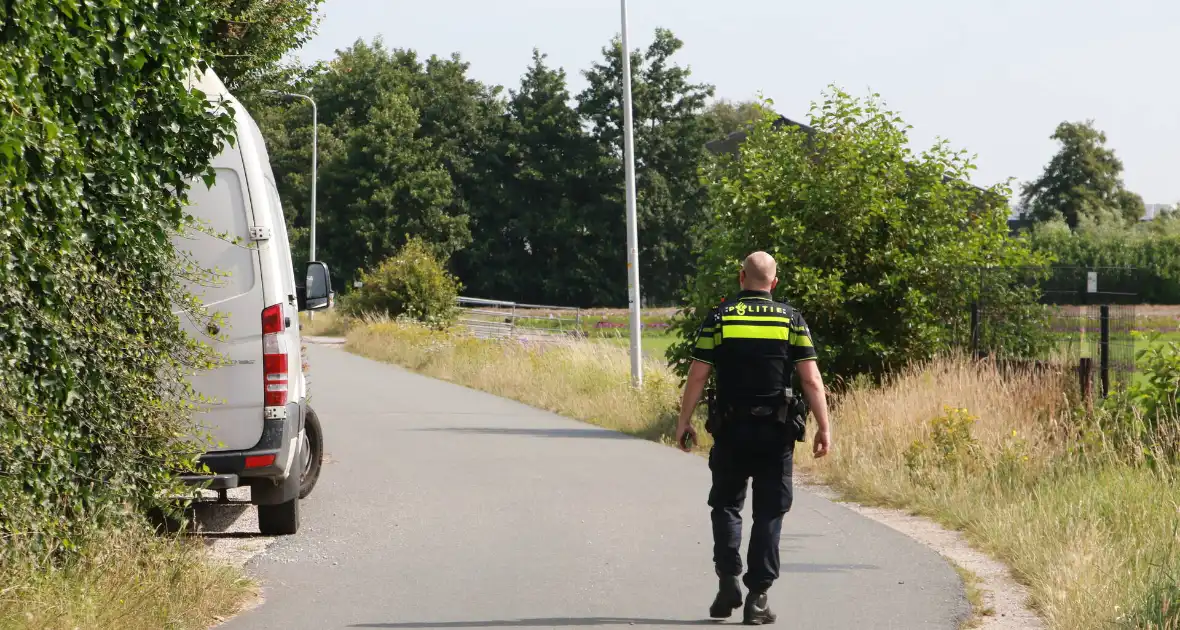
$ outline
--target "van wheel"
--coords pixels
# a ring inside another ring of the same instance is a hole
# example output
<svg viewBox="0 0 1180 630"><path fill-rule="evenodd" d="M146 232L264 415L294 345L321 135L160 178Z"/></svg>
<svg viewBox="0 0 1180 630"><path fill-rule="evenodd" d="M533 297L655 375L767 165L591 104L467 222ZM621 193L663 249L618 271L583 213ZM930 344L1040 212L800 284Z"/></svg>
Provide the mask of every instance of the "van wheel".
<svg viewBox="0 0 1180 630"><path fill-rule="evenodd" d="M323 446L321 425L314 410L308 405L305 421L304 436L300 447L301 474L299 499L306 498L314 489L321 471L323 456Z"/></svg>
<svg viewBox="0 0 1180 630"><path fill-rule="evenodd" d="M300 524L299 513L299 507L300 499L296 497L284 503L273 505L258 505L258 520L260 533L269 536L292 535L297 532Z"/></svg>

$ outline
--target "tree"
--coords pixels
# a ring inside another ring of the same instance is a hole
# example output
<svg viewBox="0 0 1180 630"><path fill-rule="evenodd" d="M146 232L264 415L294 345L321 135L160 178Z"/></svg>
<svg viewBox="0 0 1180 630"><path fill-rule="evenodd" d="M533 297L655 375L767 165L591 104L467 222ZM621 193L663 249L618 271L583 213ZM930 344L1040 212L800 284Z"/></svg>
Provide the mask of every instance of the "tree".
<svg viewBox="0 0 1180 630"><path fill-rule="evenodd" d="M724 99L713 103L705 110L704 115L716 138L723 138L736 131L744 130L761 116L761 102L754 100L736 102Z"/></svg>
<svg viewBox="0 0 1180 630"><path fill-rule="evenodd" d="M301 74L302 68L298 63L282 63L284 56L292 50L299 48L313 36L319 21L318 9L324 0L209 0L206 4L210 6L217 18L205 33L203 42L214 70L230 90L241 98L246 98L263 88L277 88L290 83Z"/></svg>
<svg viewBox="0 0 1180 630"><path fill-rule="evenodd" d="M494 146L503 112L503 104L498 98L499 88L487 86L466 76L469 66L457 54L447 59L433 56L423 62L413 50L387 49L379 36L371 44L360 40L337 56L313 82L320 105L321 120L331 127L342 121L354 128L364 125L367 109L385 94L396 93L405 97L407 104L417 112L418 125L414 133L415 138L426 140L434 156L446 170L454 188L448 213L457 216L467 214L472 205L480 202L483 178L488 166L485 159Z"/></svg>
<svg viewBox="0 0 1180 630"><path fill-rule="evenodd" d="M417 114L403 94L386 93L367 111L368 122L347 132L344 156L325 165L321 171L322 200L329 211L317 228L317 247L323 250L322 259L331 261L347 288L361 271L372 267L398 250L410 236L419 236L431 243L437 255L444 259L470 242L466 215L450 214L453 188L449 176L432 151L429 140L414 137L418 124Z"/></svg>
<svg viewBox="0 0 1180 630"><path fill-rule="evenodd" d="M484 203L495 185L487 175L502 121L502 104L497 98L498 91L466 77L467 65L457 55L445 60L434 56L422 63L413 51L386 48L379 37L371 43L359 40L311 74L296 88L316 99L319 108L320 136L317 237L323 258L350 274L391 254L388 248L402 244L408 229L431 242L443 259L469 244L468 215L472 208ZM260 115L267 140L278 148L273 164L294 239L304 239L307 231L310 161L310 107L300 103L284 106L286 112ZM341 232L341 226L362 222L355 233ZM435 186L445 180L446 191L443 195ZM332 238L343 250L333 249Z"/></svg>
<svg viewBox="0 0 1180 630"><path fill-rule="evenodd" d="M694 332L707 311L735 291L740 262L750 251L765 250L777 260L780 280L777 297L800 309L810 324L825 372L838 377L882 373L950 346L950 322L963 321L977 284L972 281L979 267L1007 268L1040 263L1023 242L1008 238L1006 194L1000 185L984 191L969 184L966 176L973 166L963 152L954 152L942 141L917 155L908 145L905 123L881 104L876 96L861 101L835 88L811 109L812 135L792 125L776 125L777 116L766 110L735 155L721 154L705 168L711 210L696 274L684 295L688 310L674 323L686 340L669 350L669 358L683 371ZM1036 296L1026 292L1012 297L1013 308L1032 303Z"/></svg>
<svg viewBox="0 0 1180 630"><path fill-rule="evenodd" d="M1124 166L1112 150L1105 147L1106 135L1093 127L1093 120L1079 123L1062 122L1051 137L1061 143L1061 147L1039 178L1025 185L1022 192L1022 201L1029 216L1037 222L1043 222L1058 217L1063 218L1072 230L1081 224L1113 222L1128 224L1136 222L1143 216L1145 209L1140 196L1125 189L1120 176Z"/></svg>
<svg viewBox="0 0 1180 630"><path fill-rule="evenodd" d="M419 127L415 137L428 140L435 157L448 174L453 186L448 214L454 216L467 216L479 209L498 188L500 182L490 178L495 149L502 132L505 105L499 97L501 87L488 86L467 76L469 65L457 54L444 58L433 55L423 63L415 52L410 50L395 50L389 58L404 82L398 89L406 95L409 103L419 114Z"/></svg>
<svg viewBox="0 0 1180 630"><path fill-rule="evenodd" d="M698 167L706 152L705 144L717 136L701 113L715 89L710 85L690 83L691 70L674 65L670 60L684 45L667 29L657 29L655 39L645 53L630 52L632 65L641 285L645 296L658 303L671 302L692 272L694 251L705 206L705 190L698 180ZM598 181L615 183L614 190L603 192L604 211L615 215L622 226L624 214L622 115L622 46L617 37L603 50L604 60L583 73L590 85L578 96L579 109L599 143L603 158L596 164ZM625 257L619 254L616 279L625 278Z"/></svg>
<svg viewBox="0 0 1180 630"><path fill-rule="evenodd" d="M457 270L474 295L496 296L519 301L590 306L607 303L617 297L617 279L602 270L611 268L616 255L608 235L622 238L622 227L616 216L604 216L600 184L592 179L592 166L598 158L598 145L582 128L578 113L571 107L565 70L548 68L542 53L534 50L533 63L524 76L518 91L510 92L507 112L489 176L494 183L480 203L472 206L473 244L457 256Z"/></svg>

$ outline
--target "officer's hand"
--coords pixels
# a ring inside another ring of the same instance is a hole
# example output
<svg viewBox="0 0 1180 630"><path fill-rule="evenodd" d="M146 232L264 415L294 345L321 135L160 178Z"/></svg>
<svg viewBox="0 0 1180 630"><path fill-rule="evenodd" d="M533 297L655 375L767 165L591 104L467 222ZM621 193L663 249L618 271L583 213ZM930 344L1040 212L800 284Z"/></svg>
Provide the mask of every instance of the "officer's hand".
<svg viewBox="0 0 1180 630"><path fill-rule="evenodd" d="M697 434L694 427L690 424L679 424L677 429L676 440L677 445L683 452L690 452L693 444L697 444ZM691 444L686 441L686 437L691 439Z"/></svg>
<svg viewBox="0 0 1180 630"><path fill-rule="evenodd" d="M813 456L818 459L823 457L829 452L830 444L830 430L821 430L816 432L813 445Z"/></svg>

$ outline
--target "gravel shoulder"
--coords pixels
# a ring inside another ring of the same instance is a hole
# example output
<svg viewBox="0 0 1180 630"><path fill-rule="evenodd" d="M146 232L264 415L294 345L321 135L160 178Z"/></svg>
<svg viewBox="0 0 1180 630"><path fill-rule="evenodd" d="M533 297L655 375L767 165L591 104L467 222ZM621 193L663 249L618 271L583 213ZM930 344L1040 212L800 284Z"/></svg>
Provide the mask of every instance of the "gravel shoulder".
<svg viewBox="0 0 1180 630"><path fill-rule="evenodd" d="M866 506L842 500L834 490L811 479L796 478L796 483L815 495L844 506L860 515L873 520L907 536L935 551L957 566L970 572L980 580L977 586L982 592L981 609L986 612L975 619L977 630L1041 630L1046 627L1039 615L1028 606L1029 598L1027 589L1013 578L1009 569L1005 564L973 548L961 532L948 529L929 519L895 509Z"/></svg>

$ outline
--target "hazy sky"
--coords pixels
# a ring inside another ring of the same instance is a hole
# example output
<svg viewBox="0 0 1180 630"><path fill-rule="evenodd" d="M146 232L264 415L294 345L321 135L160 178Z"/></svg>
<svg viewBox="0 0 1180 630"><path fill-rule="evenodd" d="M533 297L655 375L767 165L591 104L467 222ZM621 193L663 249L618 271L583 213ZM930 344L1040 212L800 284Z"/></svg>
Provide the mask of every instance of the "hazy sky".
<svg viewBox="0 0 1180 630"><path fill-rule="evenodd" d="M1060 121L1093 118L1125 165L1124 181L1148 203L1180 203L1180 3L1175 0L988 0L972 3L950 0L832 0L808 3L786 0L629 0L631 48L647 47L657 26L671 29L686 44L675 60L692 68L694 80L714 84L718 98L743 99L763 92L783 115L806 122L808 109L829 83L861 96L875 90L912 126L915 146L924 147L940 136L978 156L974 183L988 185L1014 176L1019 183L1036 177L1055 151L1052 132ZM550 64L566 68L574 94L585 85L579 72L601 57L601 49L619 30L619 0L326 0L318 36L298 54L305 60L327 59L357 40L381 35L388 46L415 49L423 55L461 53L479 80L515 88L536 47L549 55Z"/></svg>

